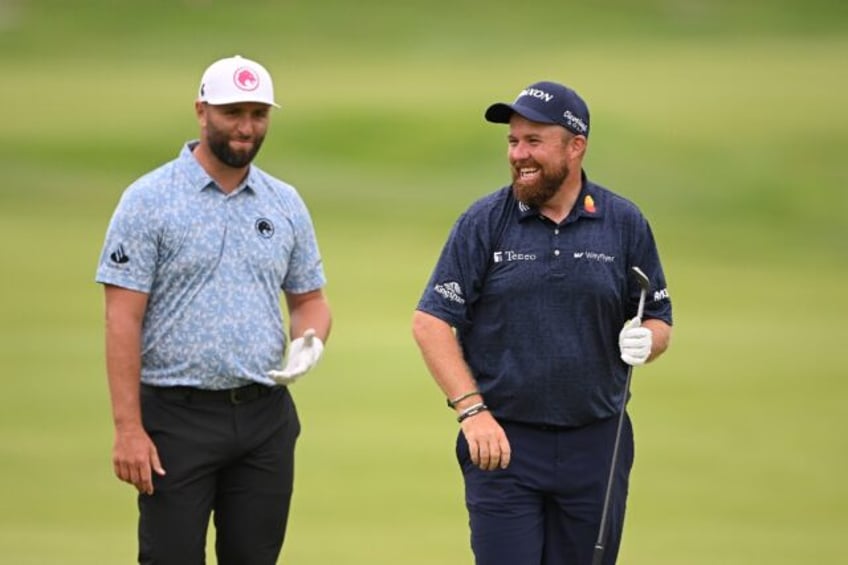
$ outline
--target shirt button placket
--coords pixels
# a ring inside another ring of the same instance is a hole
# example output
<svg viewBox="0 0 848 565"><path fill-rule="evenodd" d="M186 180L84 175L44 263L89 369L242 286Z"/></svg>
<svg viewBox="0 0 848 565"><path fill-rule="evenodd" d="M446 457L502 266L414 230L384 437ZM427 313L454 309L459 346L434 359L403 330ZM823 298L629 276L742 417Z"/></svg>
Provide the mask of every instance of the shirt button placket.
<svg viewBox="0 0 848 565"><path fill-rule="evenodd" d="M564 262L561 258L560 241L559 234L560 236L560 227L555 227L553 231L552 242L553 251L552 272L555 274L562 274L565 270Z"/></svg>

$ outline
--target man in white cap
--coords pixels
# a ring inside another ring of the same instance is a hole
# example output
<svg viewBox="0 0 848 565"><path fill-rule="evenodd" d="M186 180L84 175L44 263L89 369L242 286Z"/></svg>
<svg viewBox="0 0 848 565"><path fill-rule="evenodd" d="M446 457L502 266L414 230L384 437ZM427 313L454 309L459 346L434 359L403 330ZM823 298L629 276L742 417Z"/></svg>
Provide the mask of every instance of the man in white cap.
<svg viewBox="0 0 848 565"><path fill-rule="evenodd" d="M111 219L95 279L105 287L106 321L106 363L115 430L113 465L116 476L139 490L139 563L185 565L204 564L206 534L211 513L215 516L217 561L222 565L270 565L276 563L284 540L292 491L295 443L301 427L288 386L317 364L330 330L331 314L323 292L326 280L310 214L295 189L252 165L267 132L271 107L276 107L271 76L262 65L237 55L214 62L203 74L195 107L201 139L187 143L176 159L139 178L126 189ZM286 348L286 333L280 309L280 294L285 296L291 340L285 365L280 369Z"/></svg>

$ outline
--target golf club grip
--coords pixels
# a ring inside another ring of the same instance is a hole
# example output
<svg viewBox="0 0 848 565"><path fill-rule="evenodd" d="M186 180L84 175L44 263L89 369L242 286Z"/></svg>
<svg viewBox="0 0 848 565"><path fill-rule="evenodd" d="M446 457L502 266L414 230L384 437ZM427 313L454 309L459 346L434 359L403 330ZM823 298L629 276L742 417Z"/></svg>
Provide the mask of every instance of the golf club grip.
<svg viewBox="0 0 848 565"><path fill-rule="evenodd" d="M603 561L604 551L604 547L601 545L595 545L594 553L593 556L592 565L601 565Z"/></svg>

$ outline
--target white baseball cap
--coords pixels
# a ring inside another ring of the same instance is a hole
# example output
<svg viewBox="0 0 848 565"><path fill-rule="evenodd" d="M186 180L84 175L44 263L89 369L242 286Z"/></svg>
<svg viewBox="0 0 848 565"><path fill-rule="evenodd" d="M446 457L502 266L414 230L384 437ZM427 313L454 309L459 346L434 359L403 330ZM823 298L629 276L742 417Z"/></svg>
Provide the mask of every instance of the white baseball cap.
<svg viewBox="0 0 848 565"><path fill-rule="evenodd" d="M267 70L257 62L235 55L235 56L218 60L211 64L204 73L201 79L198 96L198 100L213 105L219 105L243 102L254 102L266 104L279 108L274 99L272 80Z"/></svg>

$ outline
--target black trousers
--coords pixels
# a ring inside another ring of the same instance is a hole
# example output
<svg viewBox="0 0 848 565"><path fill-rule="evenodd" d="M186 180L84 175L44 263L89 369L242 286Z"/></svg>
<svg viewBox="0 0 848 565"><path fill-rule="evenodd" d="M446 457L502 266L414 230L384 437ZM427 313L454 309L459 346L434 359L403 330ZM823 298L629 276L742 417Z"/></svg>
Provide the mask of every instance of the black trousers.
<svg viewBox="0 0 848 565"><path fill-rule="evenodd" d="M482 471L471 463L466 440L460 431L457 440L457 455L464 477L472 547L477 565L591 565L598 533L617 424L617 417L579 428L565 429L547 429L510 422L501 422L512 447L511 463L506 470ZM612 495L603 565L614 565L622 535L630 472L634 459L633 429L627 415L624 424Z"/></svg>
<svg viewBox="0 0 848 565"><path fill-rule="evenodd" d="M216 553L219 565L272 565L276 563L284 540L293 485L294 449L300 426L293 400L285 387L269 388L257 384L233 391L203 391L183 387L169 388L142 387L142 414L144 426L156 446L166 475L154 475L154 495L139 495L139 563L146 565L201 565L205 563L206 536L211 513L216 527Z"/></svg>

